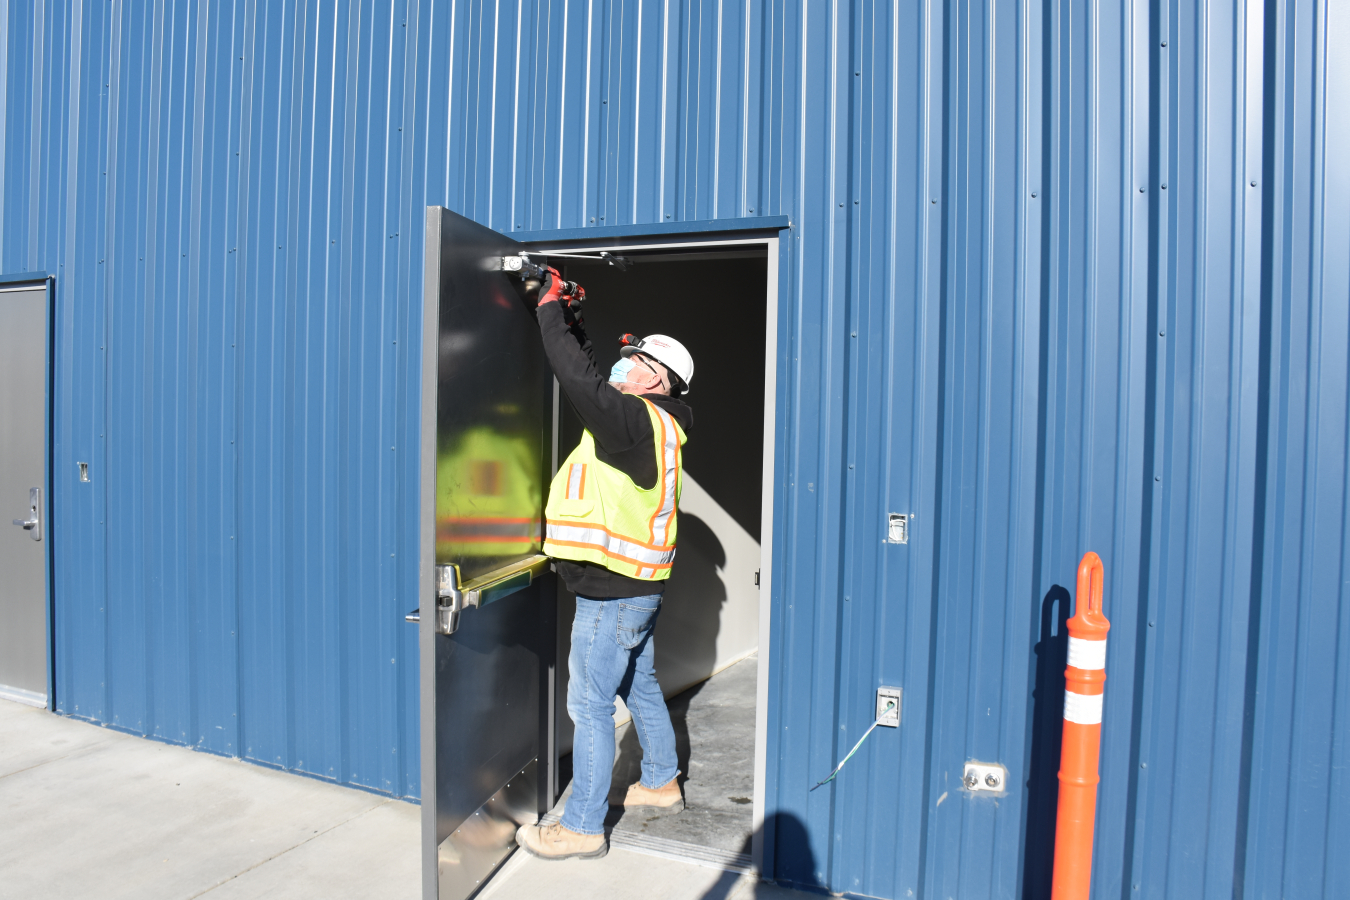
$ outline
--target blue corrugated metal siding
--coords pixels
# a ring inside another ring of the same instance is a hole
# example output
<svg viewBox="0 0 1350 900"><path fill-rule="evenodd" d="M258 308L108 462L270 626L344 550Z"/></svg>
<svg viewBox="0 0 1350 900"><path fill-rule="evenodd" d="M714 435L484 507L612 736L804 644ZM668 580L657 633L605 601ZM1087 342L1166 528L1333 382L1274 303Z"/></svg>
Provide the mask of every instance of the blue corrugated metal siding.
<svg viewBox="0 0 1350 900"><path fill-rule="evenodd" d="M413 605L414 464L416 343L421 207L438 202L506 233L780 215L793 220L781 247L778 472L767 807L778 824L767 851L778 878L879 897L1044 897L1050 873L1067 607L1078 557L1093 548L1105 559L1111 635L1094 879L1104 897L1331 896L1350 876L1335 848L1350 838L1345 590L1350 261L1345 123L1327 105L1350 88L1350 25L1329 5L645 2L125 5L120 2L5 6L0 269L58 272L57 475L90 460L94 484L57 479L53 516L58 562L58 700L67 713L400 794L415 794L413 644L400 613ZM869 723L878 684L905 688L903 728L877 733L830 788L808 792ZM958 789L968 758L1006 763L1014 783L997 802ZM910 545L882 544L887 512L915 513Z"/></svg>
<svg viewBox="0 0 1350 900"><path fill-rule="evenodd" d="M6 17L3 270L49 266L59 275L54 522L57 568L57 704L61 711L153 736L400 795L417 796L416 637L401 615L416 605L414 557L416 466L402 447L416 447L417 308L420 237L400 228L423 205L408 195L403 140L406 30L400 10L344 6L115 3L8 5ZM91 484L76 482L76 461L90 462Z"/></svg>

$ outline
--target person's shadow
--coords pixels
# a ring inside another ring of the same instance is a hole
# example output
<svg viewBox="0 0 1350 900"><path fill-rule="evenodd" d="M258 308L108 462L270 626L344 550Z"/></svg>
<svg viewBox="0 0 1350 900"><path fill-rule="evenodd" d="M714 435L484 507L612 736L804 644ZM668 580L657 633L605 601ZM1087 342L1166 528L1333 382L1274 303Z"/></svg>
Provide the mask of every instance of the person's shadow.
<svg viewBox="0 0 1350 900"><path fill-rule="evenodd" d="M825 892L805 824L792 813L778 812L770 817L760 829L765 841L771 843L776 878L770 881L785 887L819 893ZM727 900L740 884L743 876L740 872L726 871L709 887L699 900ZM746 840L743 852L749 854L753 838Z"/></svg>

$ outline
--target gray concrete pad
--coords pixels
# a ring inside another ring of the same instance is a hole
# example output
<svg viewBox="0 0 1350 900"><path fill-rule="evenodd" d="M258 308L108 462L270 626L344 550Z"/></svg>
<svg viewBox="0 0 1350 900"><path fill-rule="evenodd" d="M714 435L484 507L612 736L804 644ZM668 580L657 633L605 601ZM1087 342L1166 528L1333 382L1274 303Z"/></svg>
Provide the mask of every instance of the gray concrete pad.
<svg viewBox="0 0 1350 900"><path fill-rule="evenodd" d="M134 736L7 701L0 701L0 900L80 897L191 900L398 898L420 897L420 808L413 804ZM500 900L551 898L662 900L782 900L808 897L714 867L615 847L604 860L544 862L517 851L478 896Z"/></svg>
<svg viewBox="0 0 1350 900"><path fill-rule="evenodd" d="M420 808L408 803L133 736L0 700L0 875L0 899L91 896L103 898L287 897L294 898L418 897Z"/></svg>
<svg viewBox="0 0 1350 900"><path fill-rule="evenodd" d="M789 890L759 881L755 876L702 867L681 861L660 858L619 848L612 848L605 858L594 860L544 861L519 851L511 858L477 896L476 900L595 900L599 898L632 898L636 900L808 900L821 896Z"/></svg>

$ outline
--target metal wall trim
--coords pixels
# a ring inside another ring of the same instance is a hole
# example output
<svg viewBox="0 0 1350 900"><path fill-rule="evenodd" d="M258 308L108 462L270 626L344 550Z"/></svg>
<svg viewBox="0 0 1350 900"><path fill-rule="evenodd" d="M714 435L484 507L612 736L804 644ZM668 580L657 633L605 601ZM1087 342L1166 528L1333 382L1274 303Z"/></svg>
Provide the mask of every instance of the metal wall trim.
<svg viewBox="0 0 1350 900"><path fill-rule="evenodd" d="M50 273L39 271L32 272L24 272L0 274L0 284L11 285L15 284L30 283L35 285L55 276Z"/></svg>
<svg viewBox="0 0 1350 900"><path fill-rule="evenodd" d="M588 241L604 241L621 238L692 234L725 234L741 232L761 232L778 231L791 227L790 217L784 215L725 219L682 221L611 226L595 226L579 228L542 230L509 233L509 237L522 243Z"/></svg>
<svg viewBox="0 0 1350 900"><path fill-rule="evenodd" d="M420 402L421 423L419 457L418 599L419 603L418 643L421 660L434 660L436 636L435 540L435 497L440 270L440 254L442 219L447 210L438 206L427 206L425 216ZM437 830L437 805L435 740L436 708L434 666L419 663L419 693L421 763L421 848L423 898L436 898L439 890Z"/></svg>
<svg viewBox="0 0 1350 900"><path fill-rule="evenodd" d="M765 366L761 516L759 635L756 690L751 856L752 865L757 872L772 872L773 861L765 829L767 803L770 705L771 700L773 603L775 548L779 538L775 517L775 481L777 476L779 405L778 368L785 363L785 349L779 345L779 301L780 269L779 240L773 237L768 243L766 302Z"/></svg>

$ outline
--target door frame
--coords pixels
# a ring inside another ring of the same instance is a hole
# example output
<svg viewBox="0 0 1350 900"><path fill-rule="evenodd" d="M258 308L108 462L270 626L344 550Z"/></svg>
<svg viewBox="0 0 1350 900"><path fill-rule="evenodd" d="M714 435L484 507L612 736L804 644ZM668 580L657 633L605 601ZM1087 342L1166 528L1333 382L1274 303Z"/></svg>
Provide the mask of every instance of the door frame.
<svg viewBox="0 0 1350 900"><path fill-rule="evenodd" d="M44 288L46 293L46 306L44 346L45 376L44 380L43 473L42 486L44 497L42 502L43 556L45 569L46 675L46 710L55 711L55 581L52 522L54 517L53 486L55 480L53 458L54 397L56 289L54 274L39 270L14 273L0 274L0 289ZM28 699L15 696L5 697L29 705L39 706Z"/></svg>
<svg viewBox="0 0 1350 900"><path fill-rule="evenodd" d="M546 232L508 235L524 243L530 252L545 255L549 249L568 253L635 250L717 250L759 245L767 247L764 397L760 547L759 639L755 717L754 788L752 807L752 864L761 877L765 872L765 798L767 783L769 690L771 671L771 629L773 620L774 498L778 396L780 270L782 230L793 227L785 218L780 221L747 220L755 225L744 230L728 231L726 224L707 222L705 231L676 231L643 235L642 226L615 228L622 234L574 236L578 230L561 231L551 240ZM609 229L584 229L593 233Z"/></svg>

